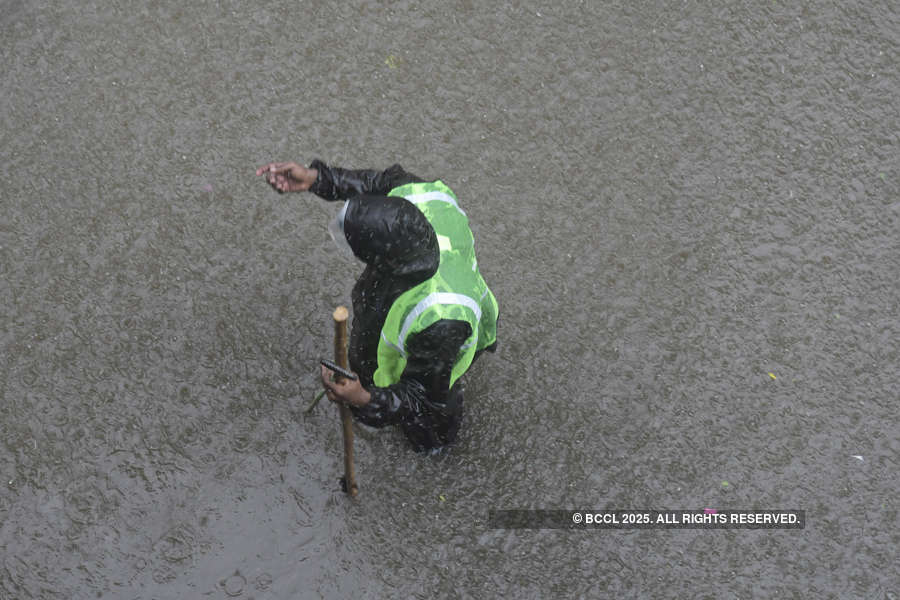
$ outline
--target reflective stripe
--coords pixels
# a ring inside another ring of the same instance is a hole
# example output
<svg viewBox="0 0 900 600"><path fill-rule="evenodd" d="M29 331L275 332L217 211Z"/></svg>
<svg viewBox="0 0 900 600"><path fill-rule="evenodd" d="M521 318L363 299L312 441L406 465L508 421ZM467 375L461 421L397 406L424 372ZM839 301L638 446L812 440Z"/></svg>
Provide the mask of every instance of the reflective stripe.
<svg viewBox="0 0 900 600"><path fill-rule="evenodd" d="M471 309L475 314L475 319L476 323L480 321L481 317L481 307L475 300L467 296L460 294L444 292L438 292L429 295L419 302L407 316L401 329L398 340L400 348L405 347L405 339L409 331L416 319L430 307L436 305L462 305Z"/></svg>
<svg viewBox="0 0 900 600"><path fill-rule="evenodd" d="M465 350L473 346L477 343L477 333L476 331L476 335L472 342L467 343L461 346L459 350Z"/></svg>
<svg viewBox="0 0 900 600"><path fill-rule="evenodd" d="M399 352L405 359L406 353L403 348L400 347L391 342L385 335L382 330L381 337L387 345L393 348Z"/></svg>
<svg viewBox="0 0 900 600"><path fill-rule="evenodd" d="M440 234L436 234L438 242L440 252L444 252L452 250L452 244L450 238Z"/></svg>
<svg viewBox="0 0 900 600"><path fill-rule="evenodd" d="M465 215L465 213L458 205L456 200L447 193L439 191L432 191L423 193L408 195L404 197L413 204L417 204L432 201L439 201L451 204L462 214Z"/></svg>

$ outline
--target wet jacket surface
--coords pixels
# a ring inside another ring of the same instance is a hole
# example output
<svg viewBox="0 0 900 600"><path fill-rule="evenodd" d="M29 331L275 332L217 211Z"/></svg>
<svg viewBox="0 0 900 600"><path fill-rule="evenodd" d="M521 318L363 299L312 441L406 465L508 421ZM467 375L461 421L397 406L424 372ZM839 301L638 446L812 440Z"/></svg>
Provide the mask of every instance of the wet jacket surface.
<svg viewBox="0 0 900 600"><path fill-rule="evenodd" d="M454 441L462 418L462 395L459 383L449 390L451 370L461 347L472 333L470 325L463 321L443 319L406 339L407 364L399 382L384 388L375 386L372 380L377 367L377 348L384 321L395 300L406 291L431 277L439 269L440 251L434 230L420 210L403 198L386 196L390 190L404 184L425 181L395 165L383 171L341 169L315 159L309 166L318 170L318 179L310 191L328 201L349 200L344 220L344 235L355 255L366 264L352 291L353 318L348 349L350 366L371 395L371 402L364 407L352 407L355 418L368 426L400 425L416 450L436 448Z"/></svg>

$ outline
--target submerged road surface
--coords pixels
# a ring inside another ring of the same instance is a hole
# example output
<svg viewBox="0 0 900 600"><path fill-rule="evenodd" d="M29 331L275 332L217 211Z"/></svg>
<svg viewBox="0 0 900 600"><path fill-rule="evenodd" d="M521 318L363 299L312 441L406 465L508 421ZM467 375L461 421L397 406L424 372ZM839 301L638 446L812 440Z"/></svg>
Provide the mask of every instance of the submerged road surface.
<svg viewBox="0 0 900 600"><path fill-rule="evenodd" d="M516 2L134 2L4 2L0 14L0 520L0 599L593 598L900 598L897 478L900 431L897 420L900 263L899 14L888 2ZM317 157L347 167L384 168L396 162L422 177L442 178L457 192L475 231L480 268L502 306L499 353L483 358L467 377L466 415L459 444L436 458L413 454L398 431L358 429L355 450L360 496L352 501L340 492L341 440L336 408L325 402L307 417L303 411L317 391L317 359L331 351L331 310L347 301L359 267L333 250L326 224L338 207L308 195L275 195L253 172L270 158L307 162ZM805 510L805 529L503 529L487 521L491 510Z"/></svg>

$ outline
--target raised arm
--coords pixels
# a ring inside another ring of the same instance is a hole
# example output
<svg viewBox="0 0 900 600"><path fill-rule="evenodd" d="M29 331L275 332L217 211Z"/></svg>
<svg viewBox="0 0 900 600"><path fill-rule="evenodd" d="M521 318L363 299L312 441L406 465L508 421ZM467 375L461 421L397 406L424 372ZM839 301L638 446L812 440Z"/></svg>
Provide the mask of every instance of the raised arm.
<svg viewBox="0 0 900 600"><path fill-rule="evenodd" d="M355 170L329 166L317 159L310 164L310 169L316 169L318 176L310 191L326 200L345 200L353 196L362 194L387 195L390 190L404 184L424 181L418 177L405 171L398 163L382 171L366 169L360 170Z"/></svg>
<svg viewBox="0 0 900 600"><path fill-rule="evenodd" d="M360 194L386 195L391 189L409 183L424 181L418 177L405 171L398 163L383 171L363 169L355 170L329 166L317 158L307 167L294 162L272 162L258 168L256 172L257 176L265 176L269 184L279 192L289 192L310 191L327 201L344 200Z"/></svg>

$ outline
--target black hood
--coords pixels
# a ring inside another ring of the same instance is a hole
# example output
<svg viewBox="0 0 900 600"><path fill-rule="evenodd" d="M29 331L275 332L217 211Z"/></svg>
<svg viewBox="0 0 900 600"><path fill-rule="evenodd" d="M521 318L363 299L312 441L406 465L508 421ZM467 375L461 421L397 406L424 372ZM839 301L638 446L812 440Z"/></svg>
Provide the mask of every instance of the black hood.
<svg viewBox="0 0 900 600"><path fill-rule="evenodd" d="M344 235L355 256L384 276L423 280L431 276L437 269L440 260L439 247L434 230L421 211L414 205L403 198L363 194L352 198L349 202L344 219Z"/></svg>

